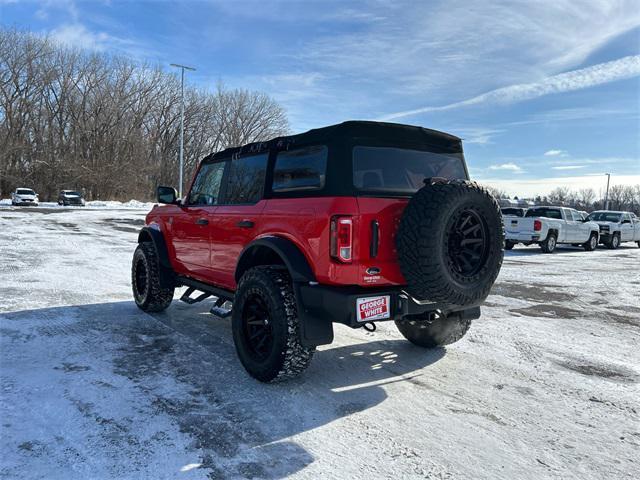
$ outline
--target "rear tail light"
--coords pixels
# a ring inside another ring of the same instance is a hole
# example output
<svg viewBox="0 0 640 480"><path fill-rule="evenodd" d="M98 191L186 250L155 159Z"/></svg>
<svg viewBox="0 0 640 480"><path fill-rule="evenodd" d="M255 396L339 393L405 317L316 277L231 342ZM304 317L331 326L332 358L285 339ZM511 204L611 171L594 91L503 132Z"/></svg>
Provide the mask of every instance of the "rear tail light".
<svg viewBox="0 0 640 480"><path fill-rule="evenodd" d="M353 236L352 234L353 226L351 217L338 216L336 217L332 217L330 227L330 253L331 257L345 263L350 263L352 260L352 244Z"/></svg>
<svg viewBox="0 0 640 480"><path fill-rule="evenodd" d="M539 220L534 220L534 231L540 231L542 227L541 221Z"/></svg>

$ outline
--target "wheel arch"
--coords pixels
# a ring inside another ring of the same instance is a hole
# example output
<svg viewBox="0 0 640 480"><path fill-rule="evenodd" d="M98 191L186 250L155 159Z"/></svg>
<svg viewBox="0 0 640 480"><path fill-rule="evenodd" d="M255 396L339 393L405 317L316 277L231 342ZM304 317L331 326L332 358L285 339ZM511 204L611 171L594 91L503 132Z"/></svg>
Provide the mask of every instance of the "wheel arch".
<svg viewBox="0 0 640 480"><path fill-rule="evenodd" d="M166 243L164 236L160 230L151 226L145 226L140 231L138 235L138 243L147 242L151 242L153 243L158 256L159 265L160 283L163 288L167 288L174 287L176 283L175 274L172 268Z"/></svg>
<svg viewBox="0 0 640 480"><path fill-rule="evenodd" d="M313 347L325 344L330 344L333 340L333 329L331 320L314 315L309 306L304 303L301 290L306 284L306 288L312 288L308 283L316 282L316 278L304 254L292 241L281 237L268 236L257 239L245 247L241 253L238 260L235 273L235 279L238 283L245 271L257 265L280 264L286 267L291 277L297 305L297 311L300 321L300 335L302 344L306 347Z"/></svg>
<svg viewBox="0 0 640 480"><path fill-rule="evenodd" d="M237 283L242 276L249 268L260 265L280 264L285 266L289 272L294 282L313 282L317 280L306 258L300 249L291 241L281 237L271 236L267 236L255 240L245 247L241 253L237 262L234 276Z"/></svg>

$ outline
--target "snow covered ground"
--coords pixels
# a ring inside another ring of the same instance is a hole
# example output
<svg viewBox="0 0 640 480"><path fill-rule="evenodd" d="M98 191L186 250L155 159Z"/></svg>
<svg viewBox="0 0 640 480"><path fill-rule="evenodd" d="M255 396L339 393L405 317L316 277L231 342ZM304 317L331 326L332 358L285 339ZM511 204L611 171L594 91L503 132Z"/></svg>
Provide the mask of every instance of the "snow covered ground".
<svg viewBox="0 0 640 480"><path fill-rule="evenodd" d="M176 301L166 312L152 316L137 310L130 297L129 264L145 211L130 209L1 208L0 213L0 478L103 479L303 478L310 479L438 478L445 479L637 478L640 467L640 273L640 248L630 243L616 251L563 248L553 255L542 255L536 247L514 249L506 254L503 270L481 317L461 342L429 353L404 341L392 324L382 324L374 334L337 327L335 344L321 348L303 378L280 385L262 385L246 375L235 355L229 323L207 314L210 303L188 306Z"/></svg>
<svg viewBox="0 0 640 480"><path fill-rule="evenodd" d="M143 209L150 210L154 204L153 202L141 202L137 200L131 200L127 202L113 201L103 201L98 200L94 201L87 201L85 206L79 207L62 206L55 202L40 202L37 207L46 208L62 208L66 209L73 208L95 208L102 209L106 208L111 209ZM11 207L11 198L6 198L4 199L0 199L0 208L5 207Z"/></svg>

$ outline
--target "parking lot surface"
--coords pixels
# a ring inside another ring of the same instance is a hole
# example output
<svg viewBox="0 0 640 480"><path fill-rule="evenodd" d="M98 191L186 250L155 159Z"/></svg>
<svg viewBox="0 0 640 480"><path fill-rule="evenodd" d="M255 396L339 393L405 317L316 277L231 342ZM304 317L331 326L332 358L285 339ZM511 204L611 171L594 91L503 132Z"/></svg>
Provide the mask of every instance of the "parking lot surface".
<svg viewBox="0 0 640 480"><path fill-rule="evenodd" d="M542 255L537 247L518 247L506 253L503 270L479 318L463 340L442 350L424 351L406 342L391 323L381 323L376 333L336 326L336 343L321 348L303 377L285 384L263 385L247 376L234 353L229 321L208 315L210 300L190 307L175 300L167 311L153 316L136 309L130 293L130 261L145 211L132 209L0 208L0 448L0 478L88 479L93 478L299 478L303 479L442 478L512 479L569 478L638 478L640 442L640 247L627 243L617 250L561 248L553 255Z"/></svg>

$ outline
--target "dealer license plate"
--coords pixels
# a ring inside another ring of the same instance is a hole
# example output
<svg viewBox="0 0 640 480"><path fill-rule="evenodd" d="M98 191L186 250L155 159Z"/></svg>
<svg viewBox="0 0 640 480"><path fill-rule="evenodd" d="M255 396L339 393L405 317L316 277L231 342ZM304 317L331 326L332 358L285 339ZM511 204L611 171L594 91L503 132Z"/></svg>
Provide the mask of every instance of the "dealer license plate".
<svg viewBox="0 0 640 480"><path fill-rule="evenodd" d="M358 322L365 322L383 319L390 318L390 296L384 296L357 298L356 313Z"/></svg>

